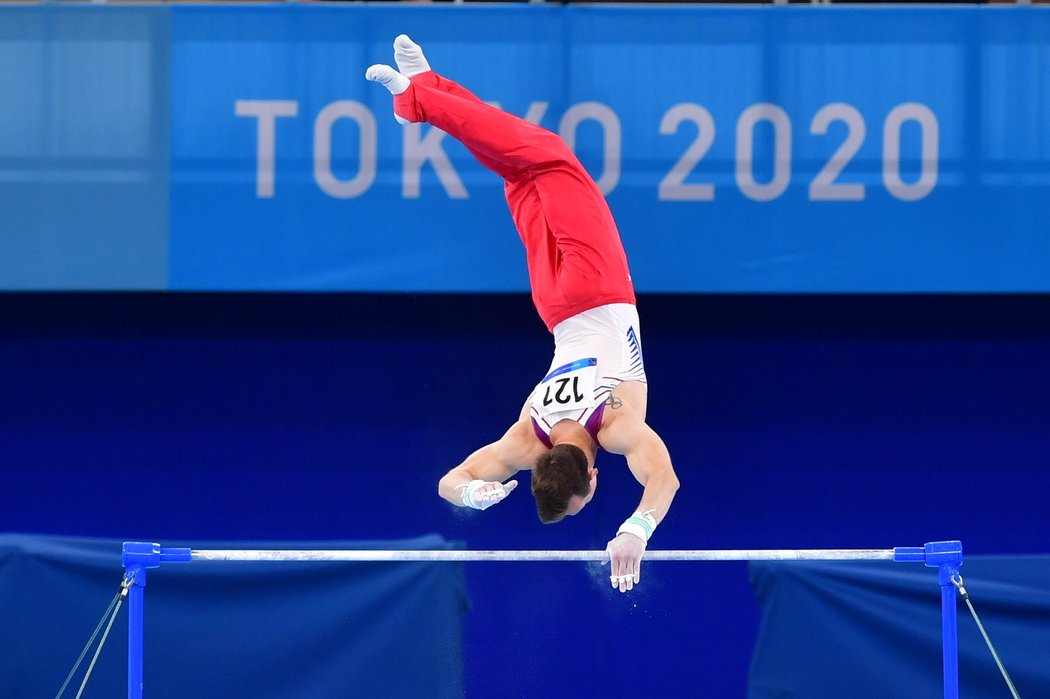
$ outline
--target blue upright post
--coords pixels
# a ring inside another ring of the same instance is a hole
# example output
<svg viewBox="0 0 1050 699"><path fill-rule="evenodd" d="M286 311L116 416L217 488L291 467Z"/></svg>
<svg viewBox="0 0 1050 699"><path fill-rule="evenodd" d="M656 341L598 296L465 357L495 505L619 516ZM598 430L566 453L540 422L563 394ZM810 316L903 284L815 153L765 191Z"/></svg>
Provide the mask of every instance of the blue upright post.
<svg viewBox="0 0 1050 699"><path fill-rule="evenodd" d="M932 542L925 545L925 566L930 567L937 567L941 589L942 629L943 670L945 699L959 699L957 614L957 590L953 581L959 574L959 568L962 563L962 547L959 541Z"/></svg>
<svg viewBox="0 0 1050 699"><path fill-rule="evenodd" d="M126 569L130 582L128 601L129 617L128 660L128 699L142 699L143 689L143 638L144 628L143 617L144 591L146 576L145 568L138 566L132 566Z"/></svg>
<svg viewBox="0 0 1050 699"><path fill-rule="evenodd" d="M159 544L135 542L124 542L122 560L125 571L125 580L129 581L128 596L129 622L128 651L128 699L142 699L143 692L144 590L148 568L158 567L160 563L160 549Z"/></svg>
<svg viewBox="0 0 1050 699"><path fill-rule="evenodd" d="M190 561L192 552L187 548L161 548L158 543L124 542L122 560L125 571L125 580L129 581L128 592L129 619L128 676L128 699L142 699L143 689L144 591L147 569L159 567L162 561Z"/></svg>
<svg viewBox="0 0 1050 699"><path fill-rule="evenodd" d="M939 572L941 589L944 690L945 699L959 699L957 622L956 590L951 581L951 576L958 573L956 569L953 574L948 565L942 565Z"/></svg>
<svg viewBox="0 0 1050 699"><path fill-rule="evenodd" d="M922 561L928 567L938 567L941 590L943 672L944 695L945 699L959 699L956 589L954 580L959 574L959 568L962 563L962 546L959 540L926 543L924 547L898 547L894 549L894 560L902 562L911 561L915 562Z"/></svg>

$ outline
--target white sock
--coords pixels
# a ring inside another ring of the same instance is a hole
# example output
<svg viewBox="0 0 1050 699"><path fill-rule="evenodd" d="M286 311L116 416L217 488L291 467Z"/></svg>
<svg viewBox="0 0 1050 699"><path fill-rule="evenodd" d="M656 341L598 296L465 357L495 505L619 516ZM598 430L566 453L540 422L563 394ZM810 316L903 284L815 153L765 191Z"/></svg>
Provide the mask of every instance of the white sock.
<svg viewBox="0 0 1050 699"><path fill-rule="evenodd" d="M380 64L376 64L369 67L366 72L365 76L367 80L377 82L381 84L389 90L392 95L400 94L404 92L408 89L410 82L406 76L396 71L391 66Z"/></svg>
<svg viewBox="0 0 1050 699"><path fill-rule="evenodd" d="M420 46L414 42L404 33L395 38L393 46L394 50L394 58L399 70L404 76L411 78L421 73L431 70Z"/></svg>
<svg viewBox="0 0 1050 699"><path fill-rule="evenodd" d="M410 84L409 79L389 66L381 64L376 64L368 68L365 75L367 80L377 82L381 84L389 90L392 95L397 95L406 91ZM395 118L397 122L404 125L410 122L395 114Z"/></svg>

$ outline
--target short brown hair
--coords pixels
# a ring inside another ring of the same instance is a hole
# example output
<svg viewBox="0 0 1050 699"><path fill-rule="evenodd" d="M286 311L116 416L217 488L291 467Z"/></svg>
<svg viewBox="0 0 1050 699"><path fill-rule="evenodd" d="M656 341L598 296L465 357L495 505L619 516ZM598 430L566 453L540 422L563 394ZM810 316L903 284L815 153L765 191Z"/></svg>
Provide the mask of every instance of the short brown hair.
<svg viewBox="0 0 1050 699"><path fill-rule="evenodd" d="M590 491L588 460L583 450L576 446L568 444L558 444L537 459L531 477L531 488L536 501L538 515L542 523L551 523L559 521L564 518L571 495L586 496Z"/></svg>

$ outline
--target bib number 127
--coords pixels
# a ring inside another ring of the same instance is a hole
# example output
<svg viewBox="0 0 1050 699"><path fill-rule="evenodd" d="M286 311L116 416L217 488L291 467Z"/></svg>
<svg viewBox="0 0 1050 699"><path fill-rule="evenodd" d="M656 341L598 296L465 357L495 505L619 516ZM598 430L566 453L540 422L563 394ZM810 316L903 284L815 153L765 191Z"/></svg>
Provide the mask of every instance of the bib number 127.
<svg viewBox="0 0 1050 699"><path fill-rule="evenodd" d="M555 404L562 406L581 403L586 396L580 391L579 384L580 377L578 376L558 378L547 385L543 397L543 405L546 409Z"/></svg>

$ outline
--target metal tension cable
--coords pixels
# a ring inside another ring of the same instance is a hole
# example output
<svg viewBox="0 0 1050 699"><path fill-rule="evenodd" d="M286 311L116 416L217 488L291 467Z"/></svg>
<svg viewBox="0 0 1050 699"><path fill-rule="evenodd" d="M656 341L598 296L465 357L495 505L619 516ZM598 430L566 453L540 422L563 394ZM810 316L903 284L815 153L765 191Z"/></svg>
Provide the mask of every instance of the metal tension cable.
<svg viewBox="0 0 1050 699"><path fill-rule="evenodd" d="M962 577L959 573L955 573L950 579L969 609L985 642L989 649L1010 691L1013 699L1021 699L1007 671L993 645L969 598L968 594L964 586Z"/></svg>
<svg viewBox="0 0 1050 699"><path fill-rule="evenodd" d="M78 669L82 663L89 649L108 617L108 623L89 665L80 686L75 699L80 699L94 668L101 651L105 643L122 604L128 593L130 586L134 583L135 573L131 573L123 579L120 589L110 603L74 665L70 671L54 699L60 699Z"/></svg>

